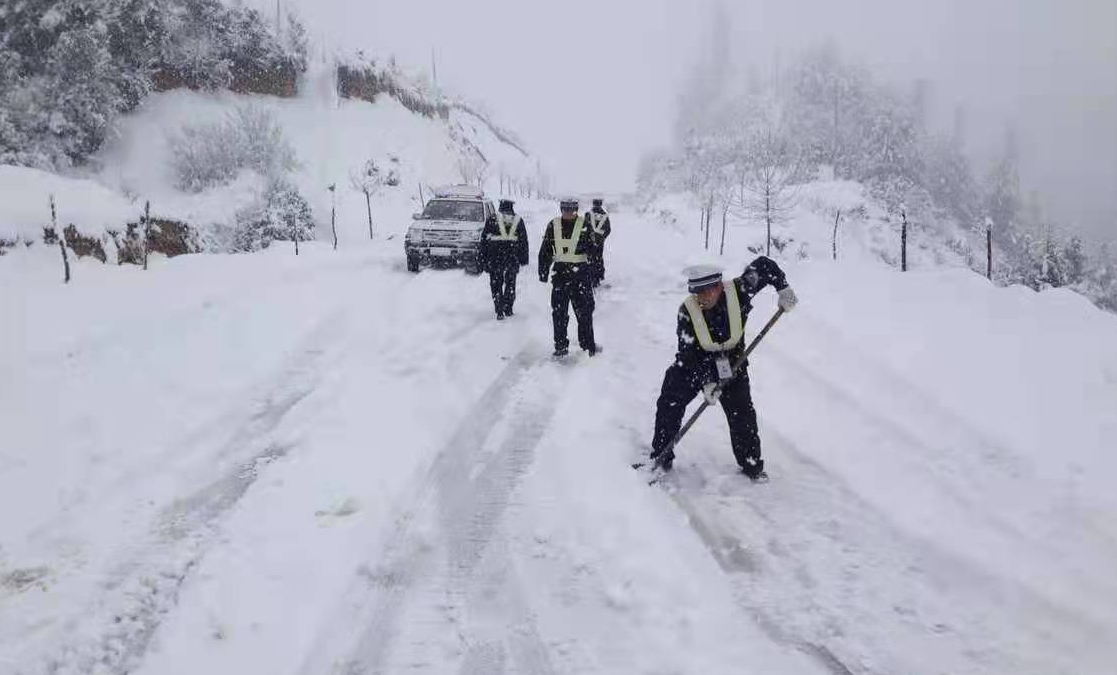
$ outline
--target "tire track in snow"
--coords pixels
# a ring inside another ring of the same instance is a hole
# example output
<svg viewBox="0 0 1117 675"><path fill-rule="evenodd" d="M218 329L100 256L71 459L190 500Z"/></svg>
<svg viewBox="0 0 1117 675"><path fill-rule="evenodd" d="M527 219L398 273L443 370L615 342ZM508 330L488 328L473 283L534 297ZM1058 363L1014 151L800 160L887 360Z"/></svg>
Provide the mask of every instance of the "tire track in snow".
<svg viewBox="0 0 1117 675"><path fill-rule="evenodd" d="M146 537L131 544L123 560L114 564L102 586L106 594L93 601L106 624L93 636L80 637L63 646L37 671L54 675L73 675L95 672L106 675L125 675L140 665L162 620L175 608L181 589L208 550L222 517L240 501L268 463L282 459L294 448L271 438L289 414L315 392L320 364L340 334L340 312L334 312L311 331L277 375L264 387L264 397L211 456L215 462L233 465L202 488L171 503L160 511Z"/></svg>
<svg viewBox="0 0 1117 675"><path fill-rule="evenodd" d="M989 509L985 495L991 486L975 483L972 490L962 490L956 482L968 479L964 470L952 470L949 478L938 473L942 463L935 460L945 453L942 444L922 439L890 417L866 406L838 385L783 352L773 350L774 357L781 362L783 376L799 382L797 389L822 391L830 414L837 410L847 419L861 420L863 429L887 440L888 446L909 451L887 455L889 460L903 462L897 472L921 476L924 480L917 484L909 483L905 487L910 490L931 490L948 498L955 508L948 516L971 528L981 523L981 544L986 547L999 547L1017 549L1022 542L1033 551L1054 558L1067 553L1064 549L1046 540L1040 533ZM1051 613L1063 616L1064 620L1076 623L1085 631L1098 632L1101 628L1100 616L1092 616L1089 621L1058 605L1058 591L1042 594L1018 580L1002 578L977 568L985 564L978 558L966 558L956 552L948 552L914 535L909 527L903 535L905 539L922 541L925 548L934 547L942 557L957 560L957 564L1030 598L1034 604L1046 606ZM1111 579L1087 578L1075 578L1078 584L1091 586L1085 595L1112 596L1115 589ZM967 438L967 428L956 429L950 419L939 417L941 406L925 412L937 421L944 437L958 431ZM973 447L982 447L983 439L974 435L972 442ZM991 481L998 477L995 472L982 472ZM802 459L825 471L802 453L798 453ZM897 532L905 530L889 518ZM934 497L922 498L926 503L935 503ZM909 383L899 391L913 389ZM921 499L917 493L912 499Z"/></svg>
<svg viewBox="0 0 1117 675"><path fill-rule="evenodd" d="M697 467L690 466L673 474L663 481L662 487L671 499L685 515L687 523L723 571L729 575L763 575L765 562L735 531L734 525L721 519L717 509L704 508L700 504L703 489L707 481ZM784 628L762 607L753 602L750 596L738 594L738 602L768 637L778 644L790 646L811 658L831 675L859 675L871 671L853 671L825 645L796 635ZM744 490L744 478L737 477Z"/></svg>
<svg viewBox="0 0 1117 675"><path fill-rule="evenodd" d="M836 477L777 432L764 433L768 456L780 458L772 484L753 487L707 453L687 458L665 489L723 570L737 579L737 601L773 639L810 655L835 675L922 671L910 652L898 651L889 639L902 636L906 646L920 641L919 653L934 650L945 670L944 658L968 672L1010 672L1046 673L1058 669L1054 663L1029 662L1025 657L1027 646L1060 624L1080 621L1021 588L900 529ZM1027 628L1018 620L1025 616L1040 617L1049 625ZM1088 633L1072 644L1061 645L1068 654L1093 640Z"/></svg>
<svg viewBox="0 0 1117 675"><path fill-rule="evenodd" d="M446 617L470 605L469 599L454 595L458 584L475 578L520 475L530 464L534 448L549 422L548 407L533 406L521 412L518 407L506 441L486 457L486 442L495 429L507 420L510 401L527 387L538 383L538 378L528 378L542 357L529 345L513 357L466 415L411 493L417 496L399 515L387 540L367 556L378 561L374 566L362 566L341 610L329 621L299 671L305 675L377 675L398 672L391 663L405 627L400 622L416 602L413 598L426 588L429 598L440 597L442 602L428 602ZM528 666L523 672L546 674L551 671L527 610L509 577L502 577L499 584L507 591L517 629L504 645L498 640L472 641L465 626L455 638L465 644L460 673L468 675L503 671L508 661ZM423 667L423 652L433 648L419 640L419 660L400 666L412 670ZM439 553L445 553L445 568L439 569ZM556 393L549 387L538 395L546 397ZM448 625L436 632L446 633Z"/></svg>
<svg viewBox="0 0 1117 675"><path fill-rule="evenodd" d="M441 505L442 528L449 545L448 578L443 582L454 607L464 615L462 639L469 649L458 675L489 675L493 663L487 654L510 652L515 672L527 675L545 675L554 671L546 650L536 631L533 617L525 600L505 541L493 541L515 490L534 458L534 453L553 418L558 372L519 384L507 437L472 480L455 483L453 493L445 495ZM465 524L463 514L473 514Z"/></svg>

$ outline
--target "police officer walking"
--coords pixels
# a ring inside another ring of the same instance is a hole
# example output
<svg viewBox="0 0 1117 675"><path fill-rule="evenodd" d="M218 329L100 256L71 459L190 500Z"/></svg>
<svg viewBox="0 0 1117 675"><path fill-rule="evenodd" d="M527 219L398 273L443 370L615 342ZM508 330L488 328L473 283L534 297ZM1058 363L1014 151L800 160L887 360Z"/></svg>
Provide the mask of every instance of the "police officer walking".
<svg viewBox="0 0 1117 675"><path fill-rule="evenodd" d="M594 263L594 277L593 284L595 288L601 284L605 274L604 259L605 243L611 232L611 223L609 215L603 207L603 199L595 198L592 202L592 210L585 215L586 220L591 226L597 241L598 255Z"/></svg>
<svg viewBox="0 0 1117 675"><path fill-rule="evenodd" d="M689 295L679 310L677 325L678 347L674 363L666 370L657 407L651 457L654 463L664 470L671 470L675 455L671 444L679 430L687 405L699 392L703 392L711 403L720 402L728 423L733 453L742 472L755 482L766 482L756 415L746 368L731 379L731 365L742 356L746 346L743 339L745 322L751 307L751 298L769 284L777 290L779 308L789 312L798 302L782 271L774 261L762 256L746 267L742 276L723 284L721 271L714 267L698 266L687 269ZM719 393L714 392L719 382L722 386Z"/></svg>
<svg viewBox="0 0 1117 675"><path fill-rule="evenodd" d="M538 274L541 282L552 281L551 301L554 334L555 358L567 356L569 344L568 331L569 309L572 305L578 325L578 341L581 348L594 357L601 349L594 338L593 315L595 306L592 288L594 276L593 261L597 259L599 251L592 229L578 212L579 205L576 199L563 199L560 204L561 216L552 220L545 230L538 258Z"/></svg>
<svg viewBox="0 0 1117 675"><path fill-rule="evenodd" d="M487 270L490 276L490 286L497 319L501 320L512 315L516 294L516 283L519 267L528 264L529 248L526 229L523 219L514 212L514 201L505 199L500 201L498 213L486 223L481 238L480 255L483 269Z"/></svg>

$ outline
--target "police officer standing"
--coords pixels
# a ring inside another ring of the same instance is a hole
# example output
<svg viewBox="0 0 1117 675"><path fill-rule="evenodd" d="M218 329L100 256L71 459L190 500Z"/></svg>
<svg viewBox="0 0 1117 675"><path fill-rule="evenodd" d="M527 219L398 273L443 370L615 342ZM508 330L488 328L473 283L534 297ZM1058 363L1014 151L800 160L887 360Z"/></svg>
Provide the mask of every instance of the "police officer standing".
<svg viewBox="0 0 1117 675"><path fill-rule="evenodd" d="M497 319L501 320L512 315L516 294L516 283L519 267L528 264L529 248L526 229L523 219L515 213L513 200L504 199L500 201L498 213L486 223L482 234L480 252L483 269L487 270L490 276L490 286Z"/></svg>
<svg viewBox="0 0 1117 675"><path fill-rule="evenodd" d="M594 277L593 284L595 288L601 284L605 275L604 260L605 243L611 232L611 223L609 215L603 207L603 199L595 198L592 202L592 210L586 214L585 219L591 226L597 241L598 255L594 263Z"/></svg>
<svg viewBox="0 0 1117 675"><path fill-rule="evenodd" d="M599 249L592 229L578 212L579 205L576 199L563 199L560 204L561 216L552 220L545 230L538 258L539 281L546 283L550 279L552 286L551 300L555 350L554 356L559 358L567 355L569 344L568 331L569 309L572 305L578 325L578 345L592 357L602 349L595 341L593 324L594 300L592 288L594 276L593 261L597 259Z"/></svg>
<svg viewBox="0 0 1117 675"><path fill-rule="evenodd" d="M746 268L741 276L723 284L721 271L714 267L698 266L687 269L689 295L679 310L677 325L678 347L675 362L666 370L657 407L651 457L654 463L664 470L670 470L675 457L671 444L679 430L687 405L699 392L703 392L711 403L720 402L728 423L733 452L742 472L755 482L766 482L755 409L752 401L747 368L731 379L732 365L745 353L744 328L752 297L765 287L771 285L777 290L779 308L789 312L798 302L782 271L774 261L761 255ZM717 394L713 392L719 382L723 386Z"/></svg>

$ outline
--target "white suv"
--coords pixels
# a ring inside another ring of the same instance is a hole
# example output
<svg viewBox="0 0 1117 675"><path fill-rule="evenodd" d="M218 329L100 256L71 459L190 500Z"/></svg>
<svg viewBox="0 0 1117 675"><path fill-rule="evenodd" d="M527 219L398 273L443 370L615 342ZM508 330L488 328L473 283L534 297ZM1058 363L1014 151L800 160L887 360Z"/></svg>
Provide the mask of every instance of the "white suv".
<svg viewBox="0 0 1117 675"><path fill-rule="evenodd" d="M436 190L435 195L426 205L423 211L413 215L413 221L406 234L404 243L408 270L417 273L423 264L462 265L467 273L476 274L480 272L479 253L482 231L487 220L496 216L492 202L486 199L482 191L474 187L458 185Z"/></svg>

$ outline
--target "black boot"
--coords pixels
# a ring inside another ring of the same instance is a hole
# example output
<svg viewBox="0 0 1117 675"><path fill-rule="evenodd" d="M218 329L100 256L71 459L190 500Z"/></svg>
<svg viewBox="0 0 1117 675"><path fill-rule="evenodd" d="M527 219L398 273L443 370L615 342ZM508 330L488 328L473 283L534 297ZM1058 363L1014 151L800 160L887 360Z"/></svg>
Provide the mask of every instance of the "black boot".
<svg viewBox="0 0 1117 675"><path fill-rule="evenodd" d="M750 459L741 468L741 472L749 478L753 483L764 483L768 482L769 478L764 469L764 461L761 459Z"/></svg>
<svg viewBox="0 0 1117 675"><path fill-rule="evenodd" d="M673 451L669 450L665 452L659 451L652 451L651 458L654 466L658 467L664 471L671 471L673 467L673 462L675 458Z"/></svg>

